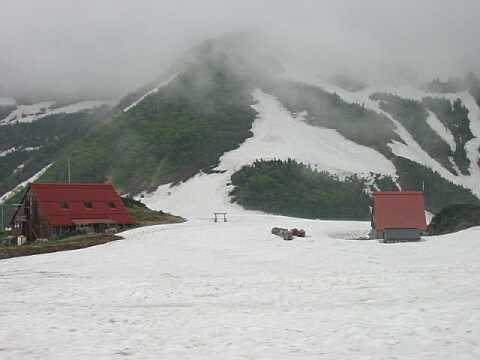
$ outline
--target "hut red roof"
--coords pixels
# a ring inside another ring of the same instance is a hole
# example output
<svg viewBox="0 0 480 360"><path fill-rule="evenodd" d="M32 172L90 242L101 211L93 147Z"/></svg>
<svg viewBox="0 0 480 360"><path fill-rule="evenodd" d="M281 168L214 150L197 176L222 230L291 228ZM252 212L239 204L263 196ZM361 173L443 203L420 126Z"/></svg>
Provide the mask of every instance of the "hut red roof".
<svg viewBox="0 0 480 360"><path fill-rule="evenodd" d="M401 229L412 228L423 230L427 229L425 214L424 197L422 192L406 192L399 191L395 192L373 192L373 227L378 231L383 231L387 228L397 228Z"/></svg>
<svg viewBox="0 0 480 360"><path fill-rule="evenodd" d="M31 191L35 194L41 210L43 214L47 216L49 225L52 226L67 226L79 224L94 224L98 223L115 224L134 224L122 200L110 184L90 184L42 183L35 183L31 185Z"/></svg>

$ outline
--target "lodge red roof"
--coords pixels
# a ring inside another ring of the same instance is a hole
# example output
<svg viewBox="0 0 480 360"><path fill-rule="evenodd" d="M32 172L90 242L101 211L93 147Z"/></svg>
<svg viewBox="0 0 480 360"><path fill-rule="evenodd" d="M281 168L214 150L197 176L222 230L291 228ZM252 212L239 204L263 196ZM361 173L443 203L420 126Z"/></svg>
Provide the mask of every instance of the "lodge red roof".
<svg viewBox="0 0 480 360"><path fill-rule="evenodd" d="M421 230L427 230L425 214L424 197L422 192L416 192L398 191L396 192L373 192L373 225L376 230L382 231L386 228L415 228Z"/></svg>
<svg viewBox="0 0 480 360"><path fill-rule="evenodd" d="M104 221L108 220L112 224L134 224L122 200L116 192L111 184L77 184L55 183L35 183L31 185L31 190L35 195L42 213L46 215L50 226L68 226L78 224L83 224L87 222L96 223L100 220Z"/></svg>

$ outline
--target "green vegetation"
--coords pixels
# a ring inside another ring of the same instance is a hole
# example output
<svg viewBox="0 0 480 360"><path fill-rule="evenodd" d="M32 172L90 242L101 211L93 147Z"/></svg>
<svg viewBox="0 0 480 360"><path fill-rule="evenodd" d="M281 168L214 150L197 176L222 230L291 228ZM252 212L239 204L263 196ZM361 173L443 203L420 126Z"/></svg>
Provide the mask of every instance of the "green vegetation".
<svg viewBox="0 0 480 360"><path fill-rule="evenodd" d="M455 100L452 105L448 99L430 98L423 98L423 105L435 114L445 127L448 128L454 137L456 144L456 149L452 156L462 174L468 175L469 171L470 161L467 156L465 149L465 144L474 137L470 129L470 122L468 116L469 111L462 103L460 99Z"/></svg>
<svg viewBox="0 0 480 360"><path fill-rule="evenodd" d="M325 91L318 87L290 82L283 82L279 84L271 84L267 85L267 90L276 96L289 111L295 113L307 111L308 115L307 120L310 125L334 129L347 138L359 144L371 147L379 151L383 154L387 156L391 155L391 150L387 144L394 140L402 142L400 138L394 131L394 124L386 117L373 111L366 109L364 105L348 103L344 101L336 94L332 94Z"/></svg>
<svg viewBox="0 0 480 360"><path fill-rule="evenodd" d="M142 226L173 223L180 223L186 220L181 217L166 213L162 211L156 211L148 208L145 204L130 197L124 197L123 201L128 210L129 213L137 225Z"/></svg>
<svg viewBox="0 0 480 360"><path fill-rule="evenodd" d="M421 191L424 183L425 189L425 196L426 208L433 213L437 213L444 207L450 204L463 203L476 204L480 204L480 200L469 190L459 185L454 184L440 176L439 174L424 166L417 163L401 157L394 157L392 160L397 170L399 177L399 183L403 190L410 191Z"/></svg>
<svg viewBox="0 0 480 360"><path fill-rule="evenodd" d="M465 229L476 226L480 226L480 206L471 204L454 204L456 205L451 205L444 208L434 217L428 227L427 231L429 235L438 235L456 232Z"/></svg>
<svg viewBox="0 0 480 360"><path fill-rule="evenodd" d="M248 86L229 69L229 64L219 59L210 59L192 66L169 84L145 99L126 113L118 113L112 121L101 126L87 137L83 137L69 148L64 157L49 170L42 180L56 181L64 178L65 166L68 155L73 161L72 180L82 182L102 182L111 178L115 186L124 192L137 193L142 190L152 190L161 184L185 180L201 170L207 171L218 164L219 159L223 153L237 148L244 140L252 135L250 130L255 117L255 111L249 106L253 103Z"/></svg>
<svg viewBox="0 0 480 360"><path fill-rule="evenodd" d="M373 180L373 186L371 186L371 191L397 191L399 190L397 185L391 176L388 176L380 174L370 174L373 175L374 182Z"/></svg>
<svg viewBox="0 0 480 360"><path fill-rule="evenodd" d="M371 95L371 99L380 102L380 108L384 111L392 115L394 119L402 124L424 150L431 156L443 165L447 169L454 174L457 174L449 159L453 154L449 145L428 125L427 121L428 113L422 103L414 100L402 98L391 94L377 93Z"/></svg>
<svg viewBox="0 0 480 360"><path fill-rule="evenodd" d="M340 219L365 220L369 219L370 214L369 210L370 198L365 190L367 186L365 181L354 175L343 179L325 172L318 172L303 164L290 160L285 161L277 160L266 161L258 160L250 166L245 166L232 176L232 183L235 187L230 194L233 200L247 209L264 211L270 213L303 218Z"/></svg>

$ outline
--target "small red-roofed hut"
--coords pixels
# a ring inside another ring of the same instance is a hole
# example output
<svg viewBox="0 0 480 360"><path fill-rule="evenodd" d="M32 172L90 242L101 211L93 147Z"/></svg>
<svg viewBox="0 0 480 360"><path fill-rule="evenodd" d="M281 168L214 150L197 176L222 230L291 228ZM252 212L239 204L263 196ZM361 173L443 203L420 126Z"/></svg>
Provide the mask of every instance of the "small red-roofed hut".
<svg viewBox="0 0 480 360"><path fill-rule="evenodd" d="M39 238L57 238L85 231L101 232L110 226L123 227L135 224L122 201L111 184L93 184L36 183L28 185L22 200L10 222L13 229L19 235L25 235L30 241Z"/></svg>
<svg viewBox="0 0 480 360"><path fill-rule="evenodd" d="M404 191L399 191L395 192L373 192L372 220L372 225L371 238L382 239L386 242L409 241L420 240L422 234L427 228L425 213L424 197L422 192Z"/></svg>

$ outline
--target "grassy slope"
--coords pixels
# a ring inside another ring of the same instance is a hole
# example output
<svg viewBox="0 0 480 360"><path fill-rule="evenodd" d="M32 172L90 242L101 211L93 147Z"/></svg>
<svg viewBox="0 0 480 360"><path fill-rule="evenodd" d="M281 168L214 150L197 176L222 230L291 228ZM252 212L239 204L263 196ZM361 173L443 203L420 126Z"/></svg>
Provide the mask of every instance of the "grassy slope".
<svg viewBox="0 0 480 360"><path fill-rule="evenodd" d="M149 208L144 204L129 197L124 197L123 199L124 203L127 208L130 215L133 219L137 225L141 226L156 225L161 224L176 223L180 223L186 221L182 217L163 212L164 211L156 211Z"/></svg>

